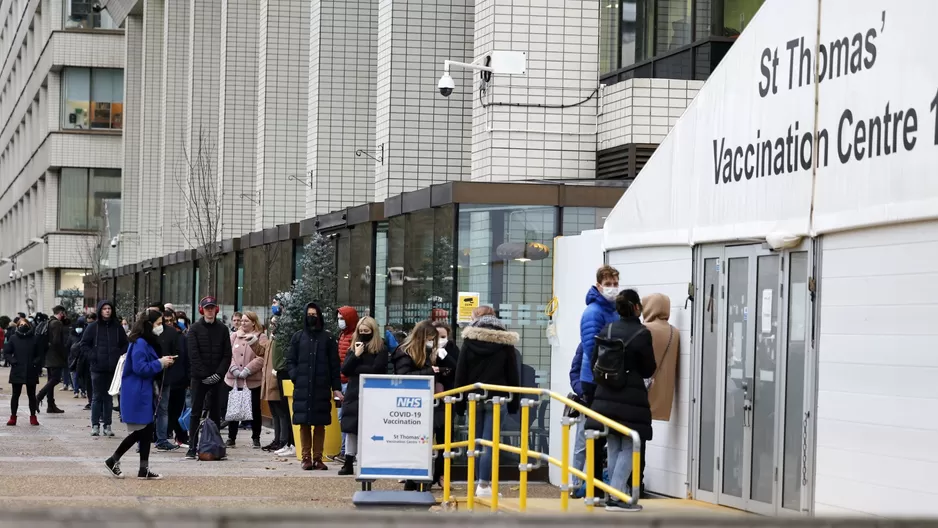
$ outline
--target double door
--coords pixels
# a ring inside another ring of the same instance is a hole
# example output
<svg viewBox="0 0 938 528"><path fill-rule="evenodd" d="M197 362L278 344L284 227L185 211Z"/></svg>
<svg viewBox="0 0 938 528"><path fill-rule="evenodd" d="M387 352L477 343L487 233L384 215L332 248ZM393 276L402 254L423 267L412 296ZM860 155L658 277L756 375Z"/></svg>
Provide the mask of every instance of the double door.
<svg viewBox="0 0 938 528"><path fill-rule="evenodd" d="M694 407L692 473L696 498L766 515L805 512L810 501L810 427L813 422L814 363L811 342L812 301L808 278L813 275L810 246L775 253L758 245L705 247L698 250L695 296Z"/></svg>

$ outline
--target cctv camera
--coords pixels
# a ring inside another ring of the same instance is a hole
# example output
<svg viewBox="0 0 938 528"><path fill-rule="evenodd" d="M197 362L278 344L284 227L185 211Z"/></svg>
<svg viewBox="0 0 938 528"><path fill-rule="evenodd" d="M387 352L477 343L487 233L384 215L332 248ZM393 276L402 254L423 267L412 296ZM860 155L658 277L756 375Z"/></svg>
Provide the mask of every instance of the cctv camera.
<svg viewBox="0 0 938 528"><path fill-rule="evenodd" d="M110 242L110 247L112 248L116 248L118 245L118 239L117 237L113 237Z"/></svg>
<svg viewBox="0 0 938 528"><path fill-rule="evenodd" d="M455 84L454 81L448 72L445 72L441 78L438 84L438 88L441 95L445 97L449 97L453 92L455 88Z"/></svg>

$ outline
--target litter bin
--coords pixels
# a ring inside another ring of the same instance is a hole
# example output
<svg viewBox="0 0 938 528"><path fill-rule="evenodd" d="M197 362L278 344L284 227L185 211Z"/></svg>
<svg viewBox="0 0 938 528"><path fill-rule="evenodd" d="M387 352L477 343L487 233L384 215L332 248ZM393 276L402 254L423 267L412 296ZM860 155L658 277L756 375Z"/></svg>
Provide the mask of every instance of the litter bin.
<svg viewBox="0 0 938 528"><path fill-rule="evenodd" d="M331 425L326 426L326 430L323 453L324 457L331 457L340 453L341 449L341 429L338 417L338 410L333 400ZM294 387L292 381L288 380L283 380L283 389L288 399L291 419L292 424L293 408L293 391ZM292 425L293 428L294 439L296 443L296 455L299 460L302 460L302 453L300 443L300 430L298 425Z"/></svg>

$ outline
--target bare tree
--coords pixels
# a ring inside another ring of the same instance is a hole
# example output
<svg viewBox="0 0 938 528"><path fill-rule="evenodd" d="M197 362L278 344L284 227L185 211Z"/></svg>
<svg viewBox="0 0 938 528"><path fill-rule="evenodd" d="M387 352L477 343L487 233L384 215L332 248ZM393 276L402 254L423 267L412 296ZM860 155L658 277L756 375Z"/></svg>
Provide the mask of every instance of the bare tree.
<svg viewBox="0 0 938 528"><path fill-rule="evenodd" d="M265 295L264 302L269 305L273 295L271 288L271 280L273 275L281 270L275 270L275 265L279 264L279 260L281 251L281 241L263 245L264 255Z"/></svg>
<svg viewBox="0 0 938 528"><path fill-rule="evenodd" d="M207 292L214 289L217 266L222 256L221 240L222 212L221 189L218 181L217 166L217 147L214 140L200 126L194 146L184 145L183 150L185 165L185 173L176 173L177 184L181 190L186 210L186 225L180 230L187 246L196 248L198 262L206 264L204 269L200 267L200 282L208 285Z"/></svg>
<svg viewBox="0 0 938 528"><path fill-rule="evenodd" d="M110 251L107 228L103 224L94 234L86 237L80 254L81 262L81 267L88 271L88 281L92 286L95 292L96 300L100 300L102 293L101 289L103 272L110 267L109 257Z"/></svg>

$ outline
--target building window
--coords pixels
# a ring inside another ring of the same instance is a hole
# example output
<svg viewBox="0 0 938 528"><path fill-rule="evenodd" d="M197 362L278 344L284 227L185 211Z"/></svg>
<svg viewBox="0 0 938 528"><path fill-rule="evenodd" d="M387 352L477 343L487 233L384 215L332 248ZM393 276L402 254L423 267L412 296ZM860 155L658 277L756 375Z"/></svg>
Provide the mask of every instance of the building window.
<svg viewBox="0 0 938 528"><path fill-rule="evenodd" d="M603 82L613 82L635 77L647 77L693 79L706 78L715 66L709 42L732 42L750 22L765 0L610 0L600 7L600 68L602 74L627 71L629 75L618 75L614 80L603 74ZM720 48L724 54L728 44Z"/></svg>
<svg viewBox="0 0 938 528"><path fill-rule="evenodd" d="M64 230L98 230L106 227L105 212L105 200L121 199L121 171L117 169L94 169L62 168L60 174L58 205L58 228Z"/></svg>
<svg viewBox="0 0 938 528"><path fill-rule="evenodd" d="M117 29L117 26L106 10L102 10L95 12L93 8L94 4L99 3L92 0L64 0L66 11L66 21L65 25L66 29Z"/></svg>
<svg viewBox="0 0 938 528"><path fill-rule="evenodd" d="M65 68L63 76L64 88L63 117L62 128L67 130L82 129L122 129L123 91L123 70L117 69Z"/></svg>

